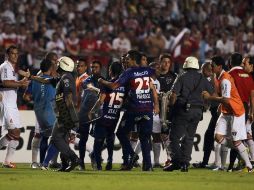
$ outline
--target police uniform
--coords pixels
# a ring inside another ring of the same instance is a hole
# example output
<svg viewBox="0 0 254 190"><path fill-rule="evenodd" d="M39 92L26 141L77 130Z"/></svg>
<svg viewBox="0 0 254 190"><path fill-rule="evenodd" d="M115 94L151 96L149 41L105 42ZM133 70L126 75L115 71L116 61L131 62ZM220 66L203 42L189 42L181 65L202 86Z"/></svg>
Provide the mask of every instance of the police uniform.
<svg viewBox="0 0 254 190"><path fill-rule="evenodd" d="M175 169L183 169L180 171L188 171L188 166L191 159L191 155L192 151L194 136L199 122L202 118L203 112L203 100L201 95L203 91L207 91L212 94L214 90L209 82L202 74L198 72L199 67L197 58L192 57L187 57L183 68L188 69L178 77L172 88L172 92L178 97L174 105L173 110L172 127L170 135L171 142L172 156L172 165L165 171L172 171Z"/></svg>
<svg viewBox="0 0 254 190"><path fill-rule="evenodd" d="M66 110L62 109L58 109L57 120L54 126L52 134L52 142L59 151L60 152L61 152L64 157L69 159L73 162L77 162L78 158L74 151L69 147L69 135L70 129L75 127L74 123L72 122L71 121L72 125L71 124L67 126L65 121L66 117ZM69 95L67 94L72 94L73 101L75 104L76 100L76 92L74 78L71 73L67 73L63 74L56 86L56 98L63 95L64 99Z"/></svg>

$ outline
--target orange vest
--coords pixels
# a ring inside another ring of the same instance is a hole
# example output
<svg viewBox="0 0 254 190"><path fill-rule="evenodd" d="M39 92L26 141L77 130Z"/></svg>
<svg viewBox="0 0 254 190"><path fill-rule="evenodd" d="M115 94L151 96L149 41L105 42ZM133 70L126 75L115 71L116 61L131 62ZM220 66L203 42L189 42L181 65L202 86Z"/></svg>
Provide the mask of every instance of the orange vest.
<svg viewBox="0 0 254 190"><path fill-rule="evenodd" d="M244 106L240 97L238 91L236 87L233 79L231 75L226 72L223 72L219 78L218 80L221 87L221 83L223 79L229 80L231 84L231 88L229 102L229 106L221 105L221 112L227 114L233 114L235 116L240 116L245 113L245 111ZM221 92L221 89L220 90Z"/></svg>

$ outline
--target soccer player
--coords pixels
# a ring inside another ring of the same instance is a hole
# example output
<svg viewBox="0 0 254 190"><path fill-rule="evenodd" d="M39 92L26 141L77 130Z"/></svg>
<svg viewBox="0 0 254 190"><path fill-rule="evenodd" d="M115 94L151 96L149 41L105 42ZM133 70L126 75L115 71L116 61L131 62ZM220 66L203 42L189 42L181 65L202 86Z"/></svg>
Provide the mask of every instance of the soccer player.
<svg viewBox="0 0 254 190"><path fill-rule="evenodd" d="M101 153L104 141L106 140L108 152L108 158L106 168L106 170L112 170L113 152L114 142L115 136L114 132L120 115L120 111L126 92L125 87L121 86L113 90L106 88L102 88L99 99L98 100L93 107L90 112L90 116L97 110L102 106L102 115L100 119L96 121L94 129L94 154L97 166L96 170L102 170L101 161ZM109 75L111 78L111 83L117 80L122 71L122 65L118 62L113 62L109 68Z"/></svg>
<svg viewBox="0 0 254 190"><path fill-rule="evenodd" d="M12 162L13 157L17 146L18 146L19 142L21 124L20 121L20 116L19 111L17 107L17 88L21 87L22 88L26 88L30 82L25 78L19 81L17 79L17 75L15 71L16 66L18 62L19 52L16 46L12 45L6 49L6 53L7 59L0 67L0 77L2 85L0 89L0 94L2 101L0 101L0 105L1 109L0 116L3 122L3 127L9 132L0 139L0 148L7 146L7 152L5 160L2 167L10 168L14 168L16 166Z"/></svg>
<svg viewBox="0 0 254 190"><path fill-rule="evenodd" d="M174 82L177 76L177 74L171 71L171 67L173 63L172 61L172 57L170 54L164 53L165 54L161 54L159 58L161 72L160 70L160 77L159 75L158 80L160 83L160 92L168 93L171 89ZM164 166L168 166L171 162L171 158L170 154L171 152L169 142L170 144L169 134L171 122L171 116L172 118L171 110L168 110L167 117L167 119L169 122L167 126L168 127L162 127L161 134L161 136L164 148L165 148L167 156L167 160L165 162Z"/></svg>
<svg viewBox="0 0 254 190"><path fill-rule="evenodd" d="M42 164L44 160L46 152L48 148L48 140L51 134L53 126L55 122L56 118L53 106L54 106L55 98L55 93L56 95L55 88L50 84L46 84L40 83L36 81L32 81L30 84L23 97L28 101L31 101L31 98L34 102L34 109L35 113L40 129L40 134L41 138L40 143L40 163ZM52 72L54 71L54 67L53 63L49 60L45 59L43 59L41 63L40 69L42 73L43 74L39 77L46 78L52 78Z"/></svg>
<svg viewBox="0 0 254 190"><path fill-rule="evenodd" d="M224 146L229 146L233 143L234 148L237 150L241 157L244 161L247 168L249 172L252 172L252 165L249 159L247 149L242 142L243 139L244 141L247 137L245 126L245 113L244 106L238 92L233 79L228 73L224 71L225 63L223 59L219 56L214 56L212 59L212 65L213 73L215 73L217 78L219 82L221 96L211 96L206 90L202 94L205 100L213 101L221 103L220 107L221 113L219 117L216 125L215 134L215 140L220 144Z"/></svg>
<svg viewBox="0 0 254 190"><path fill-rule="evenodd" d="M82 85L84 80L90 76L88 75L87 70L88 68L86 60L84 58L80 58L77 62L77 69L78 77L76 78L76 82L77 98L77 104L78 108L80 107L81 99L81 95L83 88L82 90Z"/></svg>
<svg viewBox="0 0 254 190"><path fill-rule="evenodd" d="M82 100L80 108L79 117L79 131L78 131L80 135L79 148L79 153L81 162L80 167L81 171L85 169L85 167L84 161L86 148L86 143L88 139L90 127L90 119L88 118L88 114L91 109L97 100L98 99L99 89L99 85L98 80L101 76L101 62L100 62L96 60L90 64L91 70L91 75L83 81L82 88L83 86Z"/></svg>
<svg viewBox="0 0 254 190"><path fill-rule="evenodd" d="M245 110L245 122L247 123L249 111L253 109L249 106L252 106L251 102L253 98L251 95L254 93L254 82L252 77L249 73L245 72L242 66L242 60L243 62L242 55L239 53L233 53L230 57L230 64L232 67L229 73L233 78L237 89L244 106ZM247 128L247 140L245 141L248 146L250 154L251 161L254 162L254 143L252 139L252 135L251 128ZM235 149L231 149L230 156L230 164L227 171L231 171L233 168L235 160L238 154L236 150Z"/></svg>
<svg viewBox="0 0 254 190"><path fill-rule="evenodd" d="M161 148L161 125L160 118L158 114L156 116L154 113L153 118L153 125L152 136L153 138L152 145L154 156L154 163L153 168L162 168L162 166L160 164L159 160ZM155 70L155 74L153 78L153 83L156 90L159 95L160 91L160 83L157 78L158 77L160 76L160 64L156 62L153 62L149 64L149 67Z"/></svg>
<svg viewBox="0 0 254 190"><path fill-rule="evenodd" d="M126 123L124 128L117 135L121 143L122 147L126 151L126 155L130 156L129 168L131 169L136 160L138 156L134 154L131 155L131 146L127 136L131 129L128 127L136 125L138 129L142 152L143 162L142 171L151 171L152 169L151 159L150 152L150 143L149 143L152 132L153 116L153 112L158 115L159 111L158 98L156 90L152 82L151 78L154 74L154 72L151 68L147 67L140 67L141 56L139 52L134 50L130 50L127 54L126 58L128 69L121 75L117 81L113 82L109 82L102 79L98 79L100 83L112 89L116 89L121 86L129 87L128 100L127 110L126 117Z"/></svg>

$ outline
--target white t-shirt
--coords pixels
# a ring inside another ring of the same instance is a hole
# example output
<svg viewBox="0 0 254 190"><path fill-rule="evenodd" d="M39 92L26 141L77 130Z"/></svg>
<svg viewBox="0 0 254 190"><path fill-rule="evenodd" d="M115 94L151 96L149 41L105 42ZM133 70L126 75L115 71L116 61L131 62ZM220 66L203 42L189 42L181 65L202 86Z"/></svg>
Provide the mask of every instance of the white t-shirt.
<svg viewBox="0 0 254 190"><path fill-rule="evenodd" d="M2 101L4 105L4 106L13 108L17 108L17 88L10 88L0 87L0 92L2 96ZM1 81L10 80L17 81L17 77L14 69L10 62L6 61L4 63L0 65L0 79Z"/></svg>
<svg viewBox="0 0 254 190"><path fill-rule="evenodd" d="M157 93L159 94L160 92L160 82L156 79L154 80L153 78L152 81Z"/></svg>

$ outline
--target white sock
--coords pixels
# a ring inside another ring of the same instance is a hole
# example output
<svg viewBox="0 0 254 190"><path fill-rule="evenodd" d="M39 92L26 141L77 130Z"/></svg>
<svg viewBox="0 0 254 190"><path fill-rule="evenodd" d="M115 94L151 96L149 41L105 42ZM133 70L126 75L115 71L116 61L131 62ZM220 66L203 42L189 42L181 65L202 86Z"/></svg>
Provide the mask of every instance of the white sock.
<svg viewBox="0 0 254 190"><path fill-rule="evenodd" d="M214 148L215 154L215 159L214 164L219 167L221 166L221 144L217 143L215 145L215 150Z"/></svg>
<svg viewBox="0 0 254 190"><path fill-rule="evenodd" d="M139 141L134 140L136 141L132 140L130 140L130 144L131 144L133 150L134 150L138 142Z"/></svg>
<svg viewBox="0 0 254 190"><path fill-rule="evenodd" d="M153 147L154 157L154 164L159 164L160 163L159 160L161 148L161 143L153 143Z"/></svg>
<svg viewBox="0 0 254 190"><path fill-rule="evenodd" d="M242 144L244 143L241 143L241 144L236 147L236 148L238 151L242 159L244 160L246 167L251 168L252 168L252 165L249 159L247 148Z"/></svg>
<svg viewBox="0 0 254 190"><path fill-rule="evenodd" d="M0 149L7 146L9 143L10 142L6 136L7 135L3 136L0 140Z"/></svg>
<svg viewBox="0 0 254 190"><path fill-rule="evenodd" d="M37 163L37 159L40 147L40 138L36 137L33 137L32 142L31 149L32 147L32 163L35 162Z"/></svg>
<svg viewBox="0 0 254 190"><path fill-rule="evenodd" d="M250 155L251 161L254 161L254 141L252 139L248 139L246 142L248 146Z"/></svg>
<svg viewBox="0 0 254 190"><path fill-rule="evenodd" d="M221 168L225 168L226 164L227 157L228 153L228 147L224 144L222 144L221 147Z"/></svg>
<svg viewBox="0 0 254 190"><path fill-rule="evenodd" d="M141 152L141 145L139 140L134 150L135 153L138 154Z"/></svg>
<svg viewBox="0 0 254 190"><path fill-rule="evenodd" d="M10 163L12 160L13 155L14 155L17 145L18 147L19 141L15 140L11 140L8 145L7 150L6 158L5 159L5 163Z"/></svg>
<svg viewBox="0 0 254 190"><path fill-rule="evenodd" d="M93 151L93 147L88 145L88 143L86 143L86 150L89 154L90 153Z"/></svg>

